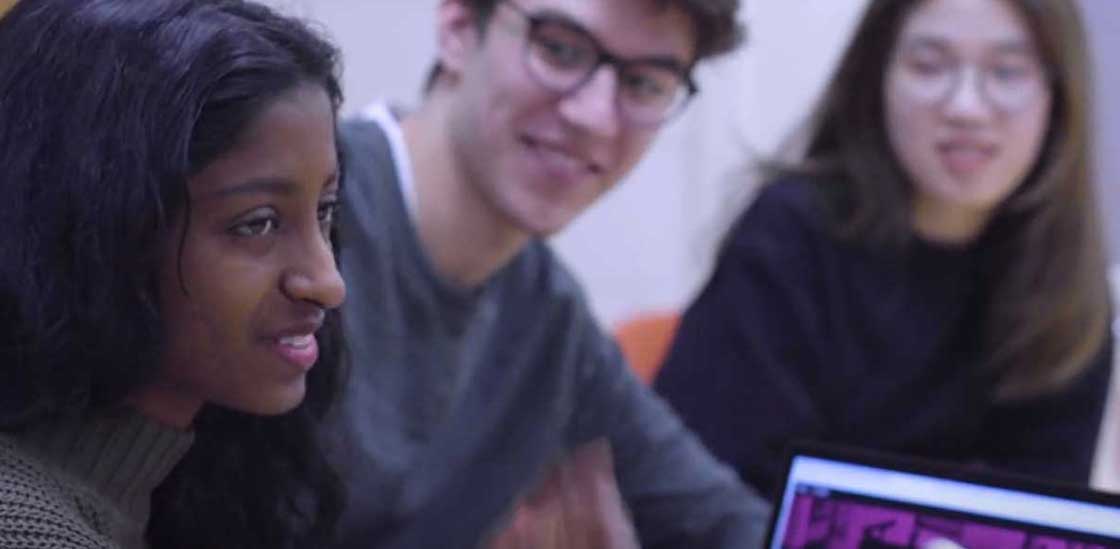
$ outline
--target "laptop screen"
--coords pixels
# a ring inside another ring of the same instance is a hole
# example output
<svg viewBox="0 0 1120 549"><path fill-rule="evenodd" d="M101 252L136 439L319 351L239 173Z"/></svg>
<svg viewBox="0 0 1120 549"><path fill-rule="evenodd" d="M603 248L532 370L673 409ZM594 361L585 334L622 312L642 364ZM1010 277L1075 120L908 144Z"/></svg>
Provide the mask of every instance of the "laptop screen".
<svg viewBox="0 0 1120 549"><path fill-rule="evenodd" d="M768 546L772 548L884 549L891 548L967 549L992 548L1069 549L1120 548L1120 498L1087 490L1043 485L1024 480L975 473L959 474L942 467L845 451L801 448L792 454L782 492L775 509Z"/></svg>

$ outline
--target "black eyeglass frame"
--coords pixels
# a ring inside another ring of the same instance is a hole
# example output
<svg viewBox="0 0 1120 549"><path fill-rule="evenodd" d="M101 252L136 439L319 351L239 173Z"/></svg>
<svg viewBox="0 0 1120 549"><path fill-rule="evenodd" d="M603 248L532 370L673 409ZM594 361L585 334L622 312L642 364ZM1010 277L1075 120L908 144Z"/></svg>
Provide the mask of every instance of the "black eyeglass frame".
<svg viewBox="0 0 1120 549"><path fill-rule="evenodd" d="M511 0L504 0L498 5L506 5L527 21L528 27L525 38L524 62L528 71L541 86L563 96L575 92L587 84L602 65L612 66L618 75L627 74L627 68L637 65L654 66L674 72L679 77L685 93L656 120L636 120L626 114L626 118L631 124L639 126L657 126L663 124L678 115L691 100L700 91L692 76L692 70L694 63L683 66L675 60L663 57L623 58L604 48L598 39L583 26L562 15L547 13L534 14ZM596 56L594 62L590 64L585 75L572 84L561 89L544 81L536 72L529 58L533 44L533 37L543 25L556 25L581 36L591 45ZM618 112L627 113L626 109L620 107ZM616 93L615 101L619 103L619 97Z"/></svg>

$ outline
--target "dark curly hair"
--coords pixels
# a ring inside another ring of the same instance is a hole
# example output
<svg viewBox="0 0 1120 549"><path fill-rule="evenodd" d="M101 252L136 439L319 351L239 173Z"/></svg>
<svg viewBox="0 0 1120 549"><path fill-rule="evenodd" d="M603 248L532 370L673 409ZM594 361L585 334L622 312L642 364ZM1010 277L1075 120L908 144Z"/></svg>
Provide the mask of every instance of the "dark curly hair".
<svg viewBox="0 0 1120 549"><path fill-rule="evenodd" d="M22 0L0 20L0 126L0 354L0 429L14 431L63 415L87 416L118 405L155 375L162 346L157 287L159 247L176 214L190 210L186 181L232 147L249 123L277 97L305 83L323 87L338 109L337 50L298 21L283 17L262 6L238 0ZM342 487L318 443L317 426L333 403L343 370L338 315L332 312L319 336L321 359L309 375L305 401L288 415L264 418L208 407L195 419L196 443L154 496L148 536L153 547L304 547L322 544L332 529L344 501Z"/></svg>

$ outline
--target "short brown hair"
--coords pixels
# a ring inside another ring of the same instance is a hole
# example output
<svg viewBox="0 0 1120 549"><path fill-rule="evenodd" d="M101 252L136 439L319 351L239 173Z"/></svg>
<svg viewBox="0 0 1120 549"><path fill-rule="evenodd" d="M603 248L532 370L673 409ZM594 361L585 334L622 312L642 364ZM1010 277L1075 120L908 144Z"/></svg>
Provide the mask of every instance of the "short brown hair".
<svg viewBox="0 0 1120 549"><path fill-rule="evenodd" d="M658 6L662 8L676 7L685 12L693 23L697 39L695 61L728 52L736 48L742 40L744 33L743 26L738 22L736 15L740 5L740 0L651 0ZM460 0L466 5L473 9L478 16L480 24L485 24L496 7L502 0ZM609 2L619 0L601 0Z"/></svg>
<svg viewBox="0 0 1120 549"><path fill-rule="evenodd" d="M653 0L660 8L678 7L684 11L692 21L696 35L696 51L693 63L734 50L743 40L745 33L744 26L735 18L740 5L740 0ZM495 8L502 0L459 0L476 12L479 29L484 29ZM435 84L443 68L437 61L430 67L422 88L425 92L430 91Z"/></svg>

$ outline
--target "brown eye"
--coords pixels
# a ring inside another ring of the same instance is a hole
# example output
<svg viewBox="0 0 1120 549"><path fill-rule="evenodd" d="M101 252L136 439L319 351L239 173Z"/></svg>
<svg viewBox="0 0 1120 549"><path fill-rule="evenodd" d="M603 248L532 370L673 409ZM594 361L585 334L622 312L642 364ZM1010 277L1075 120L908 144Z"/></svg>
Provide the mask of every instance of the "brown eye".
<svg viewBox="0 0 1120 549"><path fill-rule="evenodd" d="M262 211L250 213L248 218L235 224L230 228L230 232L234 235L240 237L255 237L264 236L270 234L276 230L278 226L278 220L269 208Z"/></svg>
<svg viewBox="0 0 1120 549"><path fill-rule="evenodd" d="M578 35L558 25L543 24L531 38L535 53L547 64L558 69L583 69L594 62L594 50Z"/></svg>
<svg viewBox="0 0 1120 549"><path fill-rule="evenodd" d="M925 55L913 55L907 60L906 64L911 71L918 76L929 77L938 77L949 71L953 70L952 63L941 56Z"/></svg>
<svg viewBox="0 0 1120 549"><path fill-rule="evenodd" d="M635 101L642 103L661 102L671 97L681 86L681 78L675 72L656 67L636 67L624 72L620 78L620 83L624 90Z"/></svg>
<svg viewBox="0 0 1120 549"><path fill-rule="evenodd" d="M1025 79L1030 76L1031 70L1026 66L1014 64L1000 64L990 68L989 71L992 76L998 80L1005 81L1016 81Z"/></svg>
<svg viewBox="0 0 1120 549"><path fill-rule="evenodd" d="M324 233L328 233L333 224L339 208L339 202L336 200L331 200L322 203L319 205L318 214L318 218L321 228Z"/></svg>

